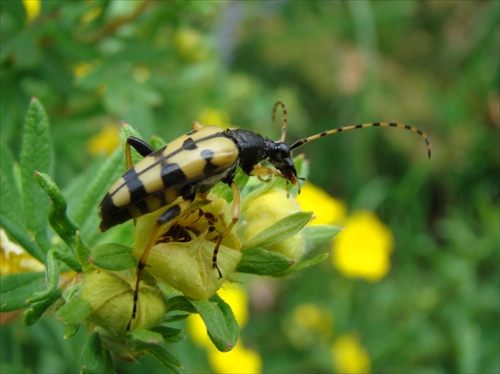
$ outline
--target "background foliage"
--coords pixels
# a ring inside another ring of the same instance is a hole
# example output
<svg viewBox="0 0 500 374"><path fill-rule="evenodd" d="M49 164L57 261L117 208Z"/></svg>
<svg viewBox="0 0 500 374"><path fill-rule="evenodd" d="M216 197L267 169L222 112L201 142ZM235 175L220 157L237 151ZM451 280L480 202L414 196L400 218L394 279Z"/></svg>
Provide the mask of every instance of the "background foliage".
<svg viewBox="0 0 500 374"><path fill-rule="evenodd" d="M68 186L95 157L91 139L104 129L126 120L147 137L157 134L168 140L188 131L192 120L249 128L272 138L279 138L279 125L271 126L270 111L275 100L283 100L289 108L289 141L341 125L380 120L405 122L426 130L433 144L433 160L427 161L423 144L413 135L384 129L332 136L301 148L310 161L310 180L347 204L349 211L372 209L391 227L396 243L390 275L377 283L348 279L334 270L328 261L291 279L249 285L250 318L242 333L246 345L254 348L262 356L264 372L308 371L321 373L331 370L329 351L317 335L307 345L299 345L289 332L297 327L290 321L295 308L309 302L333 317L332 337L355 331L369 355L373 372L499 372L499 365L499 128L500 124L499 59L499 5L498 1L314 2L245 2L57 1L43 2L39 15L29 22L22 1L1 2L0 96L1 145L19 153L22 123L31 96L36 96L45 106L51 121L55 162L53 177L60 187ZM64 372L78 366L82 334L63 342L61 325L47 318L27 330L18 322L2 327L1 361L38 371ZM210 369L204 352L187 340L176 348L188 371ZM146 357L139 365L120 362L120 372L161 371L154 360Z"/></svg>

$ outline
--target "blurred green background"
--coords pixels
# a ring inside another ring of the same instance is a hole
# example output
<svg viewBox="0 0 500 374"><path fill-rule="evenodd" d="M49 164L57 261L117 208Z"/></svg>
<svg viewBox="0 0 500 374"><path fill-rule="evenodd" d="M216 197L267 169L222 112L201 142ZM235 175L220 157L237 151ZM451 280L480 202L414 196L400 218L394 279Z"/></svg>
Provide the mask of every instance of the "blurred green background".
<svg viewBox="0 0 500 374"><path fill-rule="evenodd" d="M190 130L191 121L209 119L223 124L251 129L278 140L279 124L271 125L271 109L276 100L285 101L289 112L288 142L334 127L368 121L395 121L415 125L427 133L433 145L433 158L428 160L423 142L414 134L384 129L338 134L300 148L310 162L310 181L346 203L349 211L371 209L391 228L396 244L389 275L377 283L345 278L327 261L291 279L250 284L250 320L241 333L246 345L262 356L263 372L331 372L330 343L343 334L354 332L368 353L372 372L494 373L500 371L499 228L500 117L499 30L500 2L496 1L318 1L220 2L198 1L44 1L37 16L29 22L22 1L2 1L0 10L1 144L18 154L24 116L31 96L35 96L45 105L50 119L55 151L54 179L63 189L95 158L88 141L105 129L126 120L147 138L155 134L170 140ZM62 325L47 317L31 328L24 328L19 321L1 328L1 362L20 362L33 372L68 372L77 369L84 331L70 341L62 341ZM305 303L314 305L334 320L326 340L313 334L305 345L292 338L294 309ZM186 372L210 370L204 351L187 340L172 349L185 364ZM120 372L163 372L153 359L145 358L138 364L118 362Z"/></svg>

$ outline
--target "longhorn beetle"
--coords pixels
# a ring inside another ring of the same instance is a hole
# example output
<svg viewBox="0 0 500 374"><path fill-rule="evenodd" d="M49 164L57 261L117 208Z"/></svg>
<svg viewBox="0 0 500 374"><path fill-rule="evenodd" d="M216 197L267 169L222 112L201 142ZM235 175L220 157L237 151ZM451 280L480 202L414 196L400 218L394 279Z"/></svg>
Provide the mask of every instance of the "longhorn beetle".
<svg viewBox="0 0 500 374"><path fill-rule="evenodd" d="M431 145L425 133L415 127L391 122L366 123L332 129L296 141L290 146L285 143L287 128L287 110L283 102L277 101L273 108L273 122L275 118L277 108L281 107L283 115L280 141L275 141L249 130L241 129L225 129L215 126L204 126L197 122L192 122L192 130L155 151L145 142L135 137L128 137L125 148L127 172L112 185L100 204L100 231L104 232L111 227L152 212L173 203L180 197L180 202L168 208L160 216L152 232L151 238L138 262L132 316L126 329L130 330L131 324L136 315L140 278L150 252L162 225L180 218L186 213L196 197L203 197L219 182L227 183L231 188L234 196L232 208L232 221L224 231L219 234L213 253L213 268L217 270L220 279L222 274L217 264L217 255L222 239L230 233L239 218L241 203L240 191L233 181L238 166L248 175L264 180L266 176L279 176L300 189L299 180L291 154L292 151L313 140L340 132L373 127L391 127L409 130L420 135L426 143L429 159L431 155ZM132 167L130 146L136 149L144 158ZM268 161L274 168L260 165L264 161Z"/></svg>

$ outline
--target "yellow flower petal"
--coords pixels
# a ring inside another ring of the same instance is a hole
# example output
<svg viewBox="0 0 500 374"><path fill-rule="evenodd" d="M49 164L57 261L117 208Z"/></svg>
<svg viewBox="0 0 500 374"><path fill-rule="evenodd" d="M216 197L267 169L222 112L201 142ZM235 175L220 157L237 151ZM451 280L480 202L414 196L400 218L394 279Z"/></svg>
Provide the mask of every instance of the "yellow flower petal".
<svg viewBox="0 0 500 374"><path fill-rule="evenodd" d="M197 121L204 125L213 125L222 127L226 128L230 126L229 117L227 113L222 111L217 110L212 108L205 108L198 113L196 117Z"/></svg>
<svg viewBox="0 0 500 374"><path fill-rule="evenodd" d="M38 17L41 7L41 1L39 0L22 0L23 5L25 9L27 18L27 23L31 22Z"/></svg>
<svg viewBox="0 0 500 374"><path fill-rule="evenodd" d="M340 271L347 276L352 277L361 277L371 281L377 281L384 277L390 270L390 254L393 249L393 238L390 229L384 224L371 212L359 212L350 217L347 221L345 230L333 241L332 256L333 265Z"/></svg>
<svg viewBox="0 0 500 374"><path fill-rule="evenodd" d="M358 335L352 334L348 334L340 337L332 344L331 350L333 362L333 366L338 373L368 373L372 370L368 353L364 347L360 344Z"/></svg>
<svg viewBox="0 0 500 374"><path fill-rule="evenodd" d="M301 189L301 193L297 196L297 201L303 211L313 211L315 218L310 224L312 225L329 224L339 224L344 219L346 212L346 206L343 202L332 197L322 189L307 181Z"/></svg>
<svg viewBox="0 0 500 374"><path fill-rule="evenodd" d="M45 266L27 252L24 248L13 242L11 242L3 228L0 231L0 275L14 274L14 273L34 271L45 271Z"/></svg>
<svg viewBox="0 0 500 374"><path fill-rule="evenodd" d="M189 335L195 344L201 347L206 349L210 348L213 344L210 339L208 335L206 327L202 319L199 314L191 314L187 320L187 330Z"/></svg>
<svg viewBox="0 0 500 374"><path fill-rule="evenodd" d="M207 354L209 362L214 372L222 374L227 373L235 374L238 373L243 373L247 374L252 373L260 373L262 370L262 360L259 354L255 351L244 347L243 343L242 344L241 339L231 351L222 353L215 348L210 349Z"/></svg>

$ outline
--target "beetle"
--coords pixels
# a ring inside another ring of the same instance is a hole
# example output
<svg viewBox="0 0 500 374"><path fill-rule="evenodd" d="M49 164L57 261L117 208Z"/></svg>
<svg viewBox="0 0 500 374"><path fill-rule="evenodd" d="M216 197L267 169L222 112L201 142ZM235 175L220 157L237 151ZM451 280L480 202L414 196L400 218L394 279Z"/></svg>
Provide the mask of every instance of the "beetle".
<svg viewBox="0 0 500 374"><path fill-rule="evenodd" d="M104 232L113 226L155 211L180 199L178 203L169 207L158 218L150 240L138 262L132 317L127 327L128 331L136 313L140 278L160 227L183 216L196 198L205 195L220 182L228 184L233 191L232 221L224 231L220 233L213 254L213 268L217 270L220 279L222 274L217 264L217 253L223 237L229 234L239 218L241 203L240 191L234 181L235 173L239 166L249 176L256 176L263 181L267 177L279 176L300 189L299 178L291 155L292 151L311 141L340 132L373 127L391 127L409 130L420 135L427 145L428 157L431 157L431 145L425 133L415 127L391 122L367 123L340 127L297 140L290 146L285 143L287 128L287 109L283 102L277 101L273 108L273 122L279 106L282 110L281 140L275 141L249 130L241 129L225 129L215 126L204 126L197 122L193 122L191 131L155 151L146 142L134 137L128 137L125 146L127 170L110 188L100 204L100 231ZM131 147L137 150L144 158L132 167ZM265 161L269 162L274 168L260 165Z"/></svg>

